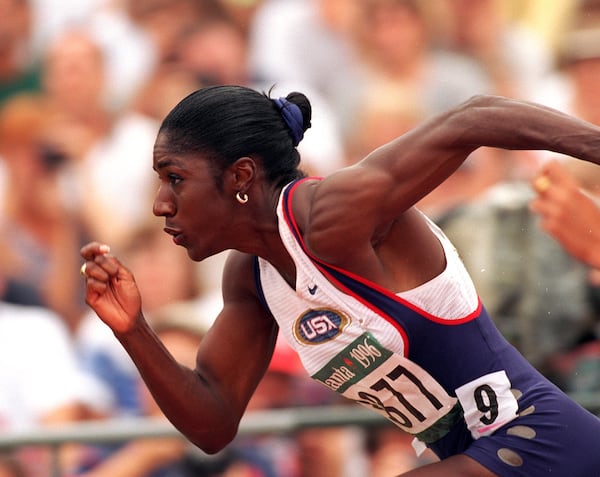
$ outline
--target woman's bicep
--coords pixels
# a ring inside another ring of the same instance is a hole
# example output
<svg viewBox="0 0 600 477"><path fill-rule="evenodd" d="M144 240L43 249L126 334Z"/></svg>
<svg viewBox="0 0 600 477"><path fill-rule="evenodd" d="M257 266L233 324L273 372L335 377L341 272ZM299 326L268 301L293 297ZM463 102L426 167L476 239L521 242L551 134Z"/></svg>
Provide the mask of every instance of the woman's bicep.
<svg viewBox="0 0 600 477"><path fill-rule="evenodd" d="M442 115L424 123L400 137L382 146L374 151L357 165L359 175L373 183L372 187L377 187L379 204L386 215L393 217L417 203L454 173L476 147L463 145L455 136L461 133L453 129L452 122Z"/></svg>
<svg viewBox="0 0 600 477"><path fill-rule="evenodd" d="M430 118L404 134L374 150L357 163L327 178L318 188L323 191L322 196L330 196L333 201L344 203L361 202L369 198L374 201L371 207L390 209L393 215L409 208L434 189L453 173L478 146L466 137L465 126L468 122L465 118L467 105ZM331 190L338 194L330 194Z"/></svg>

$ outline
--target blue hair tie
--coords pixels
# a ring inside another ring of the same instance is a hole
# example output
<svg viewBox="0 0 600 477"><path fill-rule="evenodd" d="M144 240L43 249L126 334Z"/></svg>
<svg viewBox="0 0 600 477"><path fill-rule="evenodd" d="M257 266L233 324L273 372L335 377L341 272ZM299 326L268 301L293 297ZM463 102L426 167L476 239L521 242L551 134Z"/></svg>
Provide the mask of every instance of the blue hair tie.
<svg viewBox="0 0 600 477"><path fill-rule="evenodd" d="M284 120L291 132L294 146L297 146L304 136L303 119L302 112L298 105L290 102L284 98L279 98L273 100L277 106Z"/></svg>

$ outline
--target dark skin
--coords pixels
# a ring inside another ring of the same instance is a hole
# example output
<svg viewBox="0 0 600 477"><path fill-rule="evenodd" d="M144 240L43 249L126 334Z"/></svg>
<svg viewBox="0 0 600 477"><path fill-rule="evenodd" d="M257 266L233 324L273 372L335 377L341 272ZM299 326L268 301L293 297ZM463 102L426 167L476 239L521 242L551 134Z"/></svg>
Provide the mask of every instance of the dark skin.
<svg viewBox="0 0 600 477"><path fill-rule="evenodd" d="M224 250L232 249L223 273L223 308L198 350L196 369L179 366L152 332L142 314L140 296L132 274L99 243L90 243L81 249L86 262L86 301L112 330L133 359L163 412L184 435L207 452L217 452L233 439L248 402L266 370L272 354L279 326L257 297L252 270L252 255L259 255L274 265L292 288L295 281L295 268L277 232L276 204L281 190L267 182L259 160L243 156L223 172L221 189L216 186L205 159L200 155L173 156L163 135L158 137L154 154L154 167L161 181L154 205L154 214L165 218L167 233L173 234L175 243L186 248L191 259L198 261ZM514 149L548 149L597 163L600 149L600 129L541 106L492 97L478 97L463 105L433 119L377 150L352 167L345 168L323 180L303 182L294 195L293 210L306 243L315 256L396 292L409 290L437 276L446 267L442 247L413 205L447 178L479 145ZM460 455L402 474L408 476L493 476L491 472L465 455ZM235 198L237 192L247 193L250 201L241 205Z"/></svg>

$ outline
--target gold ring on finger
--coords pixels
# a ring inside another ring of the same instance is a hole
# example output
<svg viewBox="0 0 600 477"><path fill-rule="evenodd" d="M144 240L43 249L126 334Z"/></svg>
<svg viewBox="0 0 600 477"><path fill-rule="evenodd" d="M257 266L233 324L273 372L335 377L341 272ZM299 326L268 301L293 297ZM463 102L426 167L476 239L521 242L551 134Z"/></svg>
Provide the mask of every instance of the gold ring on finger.
<svg viewBox="0 0 600 477"><path fill-rule="evenodd" d="M547 191L550 187L551 186L551 182L549 178L547 176L543 175L536 179L534 183L534 187L539 193L543 193Z"/></svg>

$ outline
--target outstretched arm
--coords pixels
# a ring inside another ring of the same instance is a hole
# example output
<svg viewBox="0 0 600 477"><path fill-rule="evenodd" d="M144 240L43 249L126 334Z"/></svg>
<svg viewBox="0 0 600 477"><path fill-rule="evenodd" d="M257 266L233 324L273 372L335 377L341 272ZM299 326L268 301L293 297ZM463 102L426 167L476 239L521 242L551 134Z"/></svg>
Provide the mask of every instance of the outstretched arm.
<svg viewBox="0 0 600 477"><path fill-rule="evenodd" d="M491 96L478 96L456 108L433 118L392 142L375 151L356 166L361 172L370 171L385 175L390 182L387 192L393 194L383 207L389 204L389 217L396 217L399 203L402 209L406 209L432 190L456 170L473 151L483 146L512 150L549 150L594 163L600 163L600 128L577 118L538 104Z"/></svg>
<svg viewBox="0 0 600 477"><path fill-rule="evenodd" d="M224 269L224 307L214 324L202 341L198 352L196 369L192 370L178 363L163 345L141 313L140 295L132 275L120 262L98 243L92 243L83 247L81 252L86 261L86 301L110 328L131 357L154 398L167 418L192 442L208 453L218 452L235 437L239 423L249 400L269 364L278 330L275 322L262 306L253 291L251 258L243 254L233 253Z"/></svg>
<svg viewBox="0 0 600 477"><path fill-rule="evenodd" d="M595 268L600 269L600 206L580 188L577 182L559 162L550 162L543 167L539 174L532 182L533 187L539 195L531 202L531 209L540 216L540 224L542 228L560 242L563 247L576 258Z"/></svg>
<svg viewBox="0 0 600 477"><path fill-rule="evenodd" d="M596 163L600 162L600 128L564 113L537 104L492 96L478 96L452 110L431 118L407 133L374 151L362 161L331 176L312 189L310 200L311 216L309 226L312 231L322 231L335 222L340 237L351 237L357 240L369 240L378 229L393 220L420 200L453 173L475 149L484 146L515 150L548 150ZM342 225L335 218L346 217Z"/></svg>

